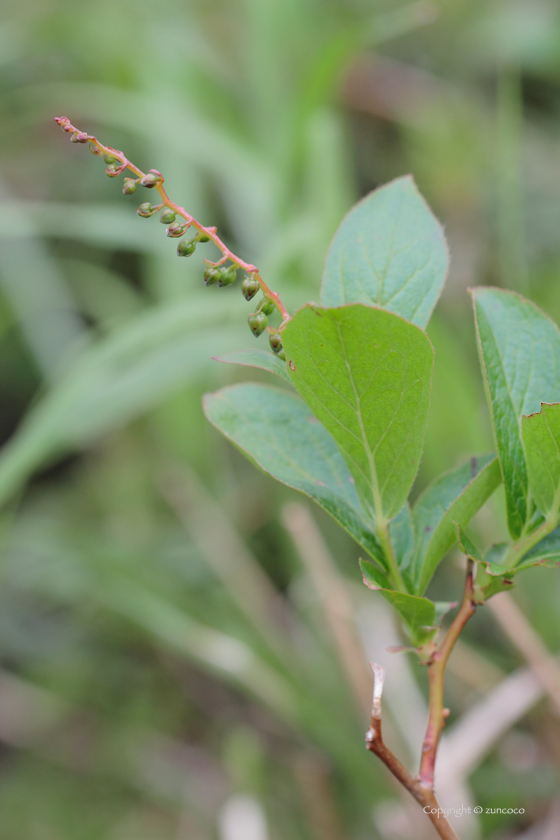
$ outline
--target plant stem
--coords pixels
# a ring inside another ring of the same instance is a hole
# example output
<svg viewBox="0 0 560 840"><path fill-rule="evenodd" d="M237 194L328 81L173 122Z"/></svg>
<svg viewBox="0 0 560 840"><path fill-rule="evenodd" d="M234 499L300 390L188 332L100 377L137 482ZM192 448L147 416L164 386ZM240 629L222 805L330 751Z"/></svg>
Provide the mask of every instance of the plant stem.
<svg viewBox="0 0 560 840"><path fill-rule="evenodd" d="M458 612L449 628L439 649L434 653L428 666L429 684L429 715L427 728L422 750L422 756L418 778L419 783L426 789L433 791L434 787L434 774L437 749L448 712L444 707L444 677L446 665L450 654L459 636L467 622L475 612L476 608L473 598L474 594L473 585L473 562L469 557L468 562L463 598Z"/></svg>
<svg viewBox="0 0 560 840"><path fill-rule="evenodd" d="M155 187L161 198L163 206L167 207L185 219L190 227L193 227L214 243L224 256L216 263L210 263L214 265L219 265L229 260L238 267L243 269L254 276L258 281L263 294L273 302L283 318L281 326L290 319L289 312L283 304L279 295L271 290L261 277L257 268L238 257L226 246L218 236L215 227L205 227L183 208L171 201L163 187L164 178L158 173L159 179ZM87 142L96 148L103 154L111 155L119 161L123 169L129 169L139 178L144 178L146 174L127 159L123 152L104 145L93 136L87 135ZM54 119L65 131L81 134L80 130L74 127L66 117L60 117Z"/></svg>
<svg viewBox="0 0 560 840"><path fill-rule="evenodd" d="M459 840L440 807L432 788L426 787L419 779L415 779L390 750L383 741L381 725L381 697L383 689L384 675L384 668L374 663L370 663L374 674L374 689L370 728L366 734L366 748L378 756L396 778L411 794L421 806L433 824L439 836L445 840Z"/></svg>

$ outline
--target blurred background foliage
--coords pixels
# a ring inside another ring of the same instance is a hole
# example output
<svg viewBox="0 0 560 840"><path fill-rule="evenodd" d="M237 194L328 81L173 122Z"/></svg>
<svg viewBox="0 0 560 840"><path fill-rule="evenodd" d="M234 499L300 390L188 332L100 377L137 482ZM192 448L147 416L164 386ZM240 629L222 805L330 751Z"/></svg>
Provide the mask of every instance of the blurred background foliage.
<svg viewBox="0 0 560 840"><path fill-rule="evenodd" d="M64 0L4 0L0 36L0 396L0 480L2 559L0 565L0 840L343 840L421 838L425 826L363 746L370 686L366 658L388 659L387 736L408 762L418 752L424 720L424 673L406 657L382 653L399 636L379 598L360 587L357 549L326 517L252 467L208 426L200 410L203 392L246 377L248 372L210 361L221 352L253 345L240 291L202 287L202 254L180 261L157 221L137 218L137 196L125 198L84 146L70 145L51 120L61 113L138 164L165 173L169 194L206 224L216 224L236 252L256 265L292 309L317 298L324 255L336 226L355 199L392 178L409 171L445 226L453 258L448 285L429 330L437 355L429 430L417 489L465 457L492 449L491 435L477 363L467 286L487 283L507 286L533 297L553 318L560 319L560 9L553 0L439 0L409 3L386 0L192 0L74 3ZM525 575L516 601L523 611L515 620L489 607L478 612L455 655L447 693L453 714L440 774L443 804L526 808L523 816L485 816L456 823L465 837L559 837L557 793L560 759L559 702L549 703L523 658L560 648L557 572L538 570ZM435 597L453 597L461 588L459 558L453 553L432 585ZM504 532L500 498L484 508L473 525L487 541Z"/></svg>

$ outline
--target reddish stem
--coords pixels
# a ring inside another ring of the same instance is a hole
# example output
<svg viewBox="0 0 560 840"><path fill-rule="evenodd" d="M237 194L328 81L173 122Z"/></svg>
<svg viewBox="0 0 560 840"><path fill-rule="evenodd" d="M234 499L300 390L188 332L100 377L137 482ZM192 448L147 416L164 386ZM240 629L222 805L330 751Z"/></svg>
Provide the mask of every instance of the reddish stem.
<svg viewBox="0 0 560 840"><path fill-rule="evenodd" d="M463 598L458 612L448 630L440 647L433 655L428 665L429 683L429 715L427 728L422 750L422 756L418 779L423 788L434 791L434 774L437 749L448 713L444 706L444 677L446 665L453 647L464 627L476 610L476 605L474 601L473 578L473 562L469 558L467 569Z"/></svg>
<svg viewBox="0 0 560 840"><path fill-rule="evenodd" d="M419 779L415 779L390 750L383 741L381 725L381 696L383 688L384 673L383 668L371 662L374 675L374 695L370 727L366 735L366 748L376 754L400 783L407 789L420 805L433 824L436 831L443 840L460 840L449 823L435 796L433 789L427 788Z"/></svg>

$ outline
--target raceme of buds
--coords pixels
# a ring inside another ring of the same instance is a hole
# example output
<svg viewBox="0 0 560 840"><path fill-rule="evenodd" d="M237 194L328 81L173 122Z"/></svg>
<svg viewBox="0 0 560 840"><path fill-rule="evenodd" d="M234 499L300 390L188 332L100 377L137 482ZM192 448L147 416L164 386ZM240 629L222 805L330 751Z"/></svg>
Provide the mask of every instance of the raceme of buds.
<svg viewBox="0 0 560 840"><path fill-rule="evenodd" d="M252 332L255 337L259 337L263 333L267 326L268 320L266 315L262 312L255 312L248 317L248 323Z"/></svg>
<svg viewBox="0 0 560 840"><path fill-rule="evenodd" d="M174 222L176 218L175 212L171 210L166 210L161 214L159 221L163 224L170 224Z"/></svg>
<svg viewBox="0 0 560 840"><path fill-rule="evenodd" d="M136 187L138 180L126 177L123 183L123 187L122 191L124 195L128 195L132 194L136 191Z"/></svg>
<svg viewBox="0 0 560 840"><path fill-rule="evenodd" d="M122 191L126 196L135 193L139 184L150 189L157 187L163 201L158 206L145 201L136 209L139 216L148 218L161 210L160 222L168 226L166 232L170 238L180 238L192 225L195 229L195 236L190 239L182 239L177 246L177 256L190 257L195 251L198 243L205 243L212 240L224 256L216 263L207 263L204 269L204 283L208 286L216 284L220 287L232 285L236 279L238 268L243 267L247 273L241 284L243 295L249 302L262 287L264 295L256 309L249 318L249 324L254 335L259 336L266 329L269 316L277 307L283 317L283 324L290 317L276 295L274 303L270 292L259 276L257 269L234 256L218 238L215 227L204 228L185 211L175 211L163 188L164 178L158 170L152 169L143 175L120 151L101 145L96 138L76 129L67 117L56 117L55 121L64 132L71 134L71 141L75 143L89 143L89 148L94 155L103 157L108 177L114 178L129 169L139 177L124 177ZM275 333L271 340L271 347L280 358L285 358L279 335ZM177 221L177 215L183 216ZM229 259L230 265L225 264Z"/></svg>
<svg viewBox="0 0 560 840"><path fill-rule="evenodd" d="M188 257L192 255L196 249L197 239L196 238L189 240L183 240L179 242L177 248L177 252L178 256Z"/></svg>
<svg viewBox="0 0 560 840"><path fill-rule="evenodd" d="M259 280L253 275L247 275L242 281L241 286L241 290L246 300L249 301L256 295L260 288Z"/></svg>

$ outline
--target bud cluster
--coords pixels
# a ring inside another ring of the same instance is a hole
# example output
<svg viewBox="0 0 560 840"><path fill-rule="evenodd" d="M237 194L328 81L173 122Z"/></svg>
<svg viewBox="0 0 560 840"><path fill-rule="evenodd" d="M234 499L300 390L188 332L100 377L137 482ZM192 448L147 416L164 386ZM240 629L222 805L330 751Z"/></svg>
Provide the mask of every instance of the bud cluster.
<svg viewBox="0 0 560 840"><path fill-rule="evenodd" d="M113 179L129 168L136 177L124 177L122 191L125 196L135 193L138 185L150 189L156 188L162 199L162 203L153 206L150 202L142 202L136 211L140 217L147 218L162 210L159 221L167 227L167 237L181 239L177 246L177 256L191 257L199 243L205 243L211 240L222 252L223 256L216 264L206 260L203 277L206 286L216 285L220 287L231 286L235 281L239 268L243 268L247 273L241 283L241 291L248 302L262 289L263 296L256 309L248 318L249 327L254 335L258 338L267 328L270 334L270 346L275 354L285 359L279 330L268 327L268 318L277 308L283 317L283 323L290 318L278 296L270 291L260 277L257 269L238 258L226 247L216 234L216 228L205 228L184 210L171 202L162 186L164 179L158 170L152 169L144 174L128 160L123 153L101 144L96 138L76 129L66 117L59 117L54 120L65 132L71 134L71 141L75 143L88 143L93 155L102 156L107 167L106 174ZM192 227L196 228L197 234L191 239L182 239L185 231Z"/></svg>

